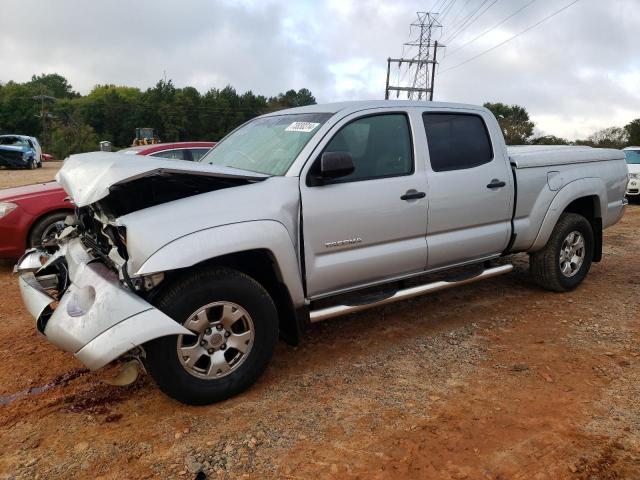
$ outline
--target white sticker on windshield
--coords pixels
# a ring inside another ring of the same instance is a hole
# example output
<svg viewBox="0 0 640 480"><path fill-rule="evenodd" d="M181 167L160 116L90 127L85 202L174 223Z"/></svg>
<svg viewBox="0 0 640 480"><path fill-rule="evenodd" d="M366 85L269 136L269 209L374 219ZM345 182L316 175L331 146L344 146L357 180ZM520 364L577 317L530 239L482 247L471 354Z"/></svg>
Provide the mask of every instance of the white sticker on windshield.
<svg viewBox="0 0 640 480"><path fill-rule="evenodd" d="M311 132L320 125L320 123L306 122L292 122L284 131L295 132L303 132L307 133Z"/></svg>

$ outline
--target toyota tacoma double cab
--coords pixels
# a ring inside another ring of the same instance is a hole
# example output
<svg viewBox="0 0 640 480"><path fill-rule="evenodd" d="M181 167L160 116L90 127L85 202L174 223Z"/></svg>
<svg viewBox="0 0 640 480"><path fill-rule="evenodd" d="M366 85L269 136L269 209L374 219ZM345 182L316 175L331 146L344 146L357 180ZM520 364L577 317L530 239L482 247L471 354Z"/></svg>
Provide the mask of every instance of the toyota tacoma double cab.
<svg viewBox="0 0 640 480"><path fill-rule="evenodd" d="M311 323L507 273L513 266L498 258L521 252L529 253L532 276L539 285L553 292L571 291L585 279L592 263L602 259L602 231L621 219L626 206L627 167L623 151L582 147L530 146L507 148L495 117L485 108L460 104L399 101L366 101L307 106L261 115L234 130L197 163L143 158L135 162L118 153L96 152L69 157L56 177L75 204L76 212L56 239L56 246L27 251L16 266L23 298L39 329L53 344L73 354L90 369L97 369L123 356L138 358L163 392L187 404L205 404L225 399L250 387L267 367L279 337L295 345Z"/></svg>

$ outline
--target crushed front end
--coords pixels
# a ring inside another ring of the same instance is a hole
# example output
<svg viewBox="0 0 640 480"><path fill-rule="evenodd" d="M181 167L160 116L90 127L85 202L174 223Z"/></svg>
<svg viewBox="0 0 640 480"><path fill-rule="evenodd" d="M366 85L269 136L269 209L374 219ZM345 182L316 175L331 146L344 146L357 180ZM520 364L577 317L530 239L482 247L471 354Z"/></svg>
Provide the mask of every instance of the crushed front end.
<svg viewBox="0 0 640 480"><path fill-rule="evenodd" d="M64 350L72 353L89 368L95 370L151 340L162 336L178 334L191 335L189 331L147 302L140 293L145 289L151 288L162 278L128 278L126 240L123 229L101 219L101 212L93 207L79 208L76 216L69 219L67 223L72 223L59 235L54 244L27 251L14 268L20 277L20 289L24 303L36 322L37 328L54 344Z"/></svg>

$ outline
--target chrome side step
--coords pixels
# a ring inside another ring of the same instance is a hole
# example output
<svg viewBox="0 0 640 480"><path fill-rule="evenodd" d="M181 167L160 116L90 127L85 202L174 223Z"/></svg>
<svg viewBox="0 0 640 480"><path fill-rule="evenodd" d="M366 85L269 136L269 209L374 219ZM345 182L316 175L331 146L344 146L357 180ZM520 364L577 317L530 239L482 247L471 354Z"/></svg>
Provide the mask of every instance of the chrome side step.
<svg viewBox="0 0 640 480"><path fill-rule="evenodd" d="M429 293L447 289L452 287L459 286L494 277L511 272L513 269L513 265L509 264L486 269L477 275L472 277L462 279L458 281L440 281L412 287L397 291L394 295L368 304L348 306L350 305L337 305L310 311L310 321L313 323L371 308L377 307Z"/></svg>

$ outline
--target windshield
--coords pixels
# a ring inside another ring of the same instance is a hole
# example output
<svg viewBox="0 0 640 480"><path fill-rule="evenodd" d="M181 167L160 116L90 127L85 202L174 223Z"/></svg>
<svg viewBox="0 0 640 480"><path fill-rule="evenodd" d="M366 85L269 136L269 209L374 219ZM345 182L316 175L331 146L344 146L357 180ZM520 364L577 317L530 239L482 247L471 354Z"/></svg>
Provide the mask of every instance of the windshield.
<svg viewBox="0 0 640 480"><path fill-rule="evenodd" d="M6 136L4 137L0 137L0 145L11 146L28 146L28 143L26 139L20 137Z"/></svg>
<svg viewBox="0 0 640 480"><path fill-rule="evenodd" d="M626 150L624 151L626 158L626 163L629 164L640 164L640 150Z"/></svg>
<svg viewBox="0 0 640 480"><path fill-rule="evenodd" d="M203 156L200 162L229 167L276 176L285 174L297 156L319 128L332 114L328 113L309 113L305 114L289 114L259 118L251 121L233 132L211 150L207 155Z"/></svg>

